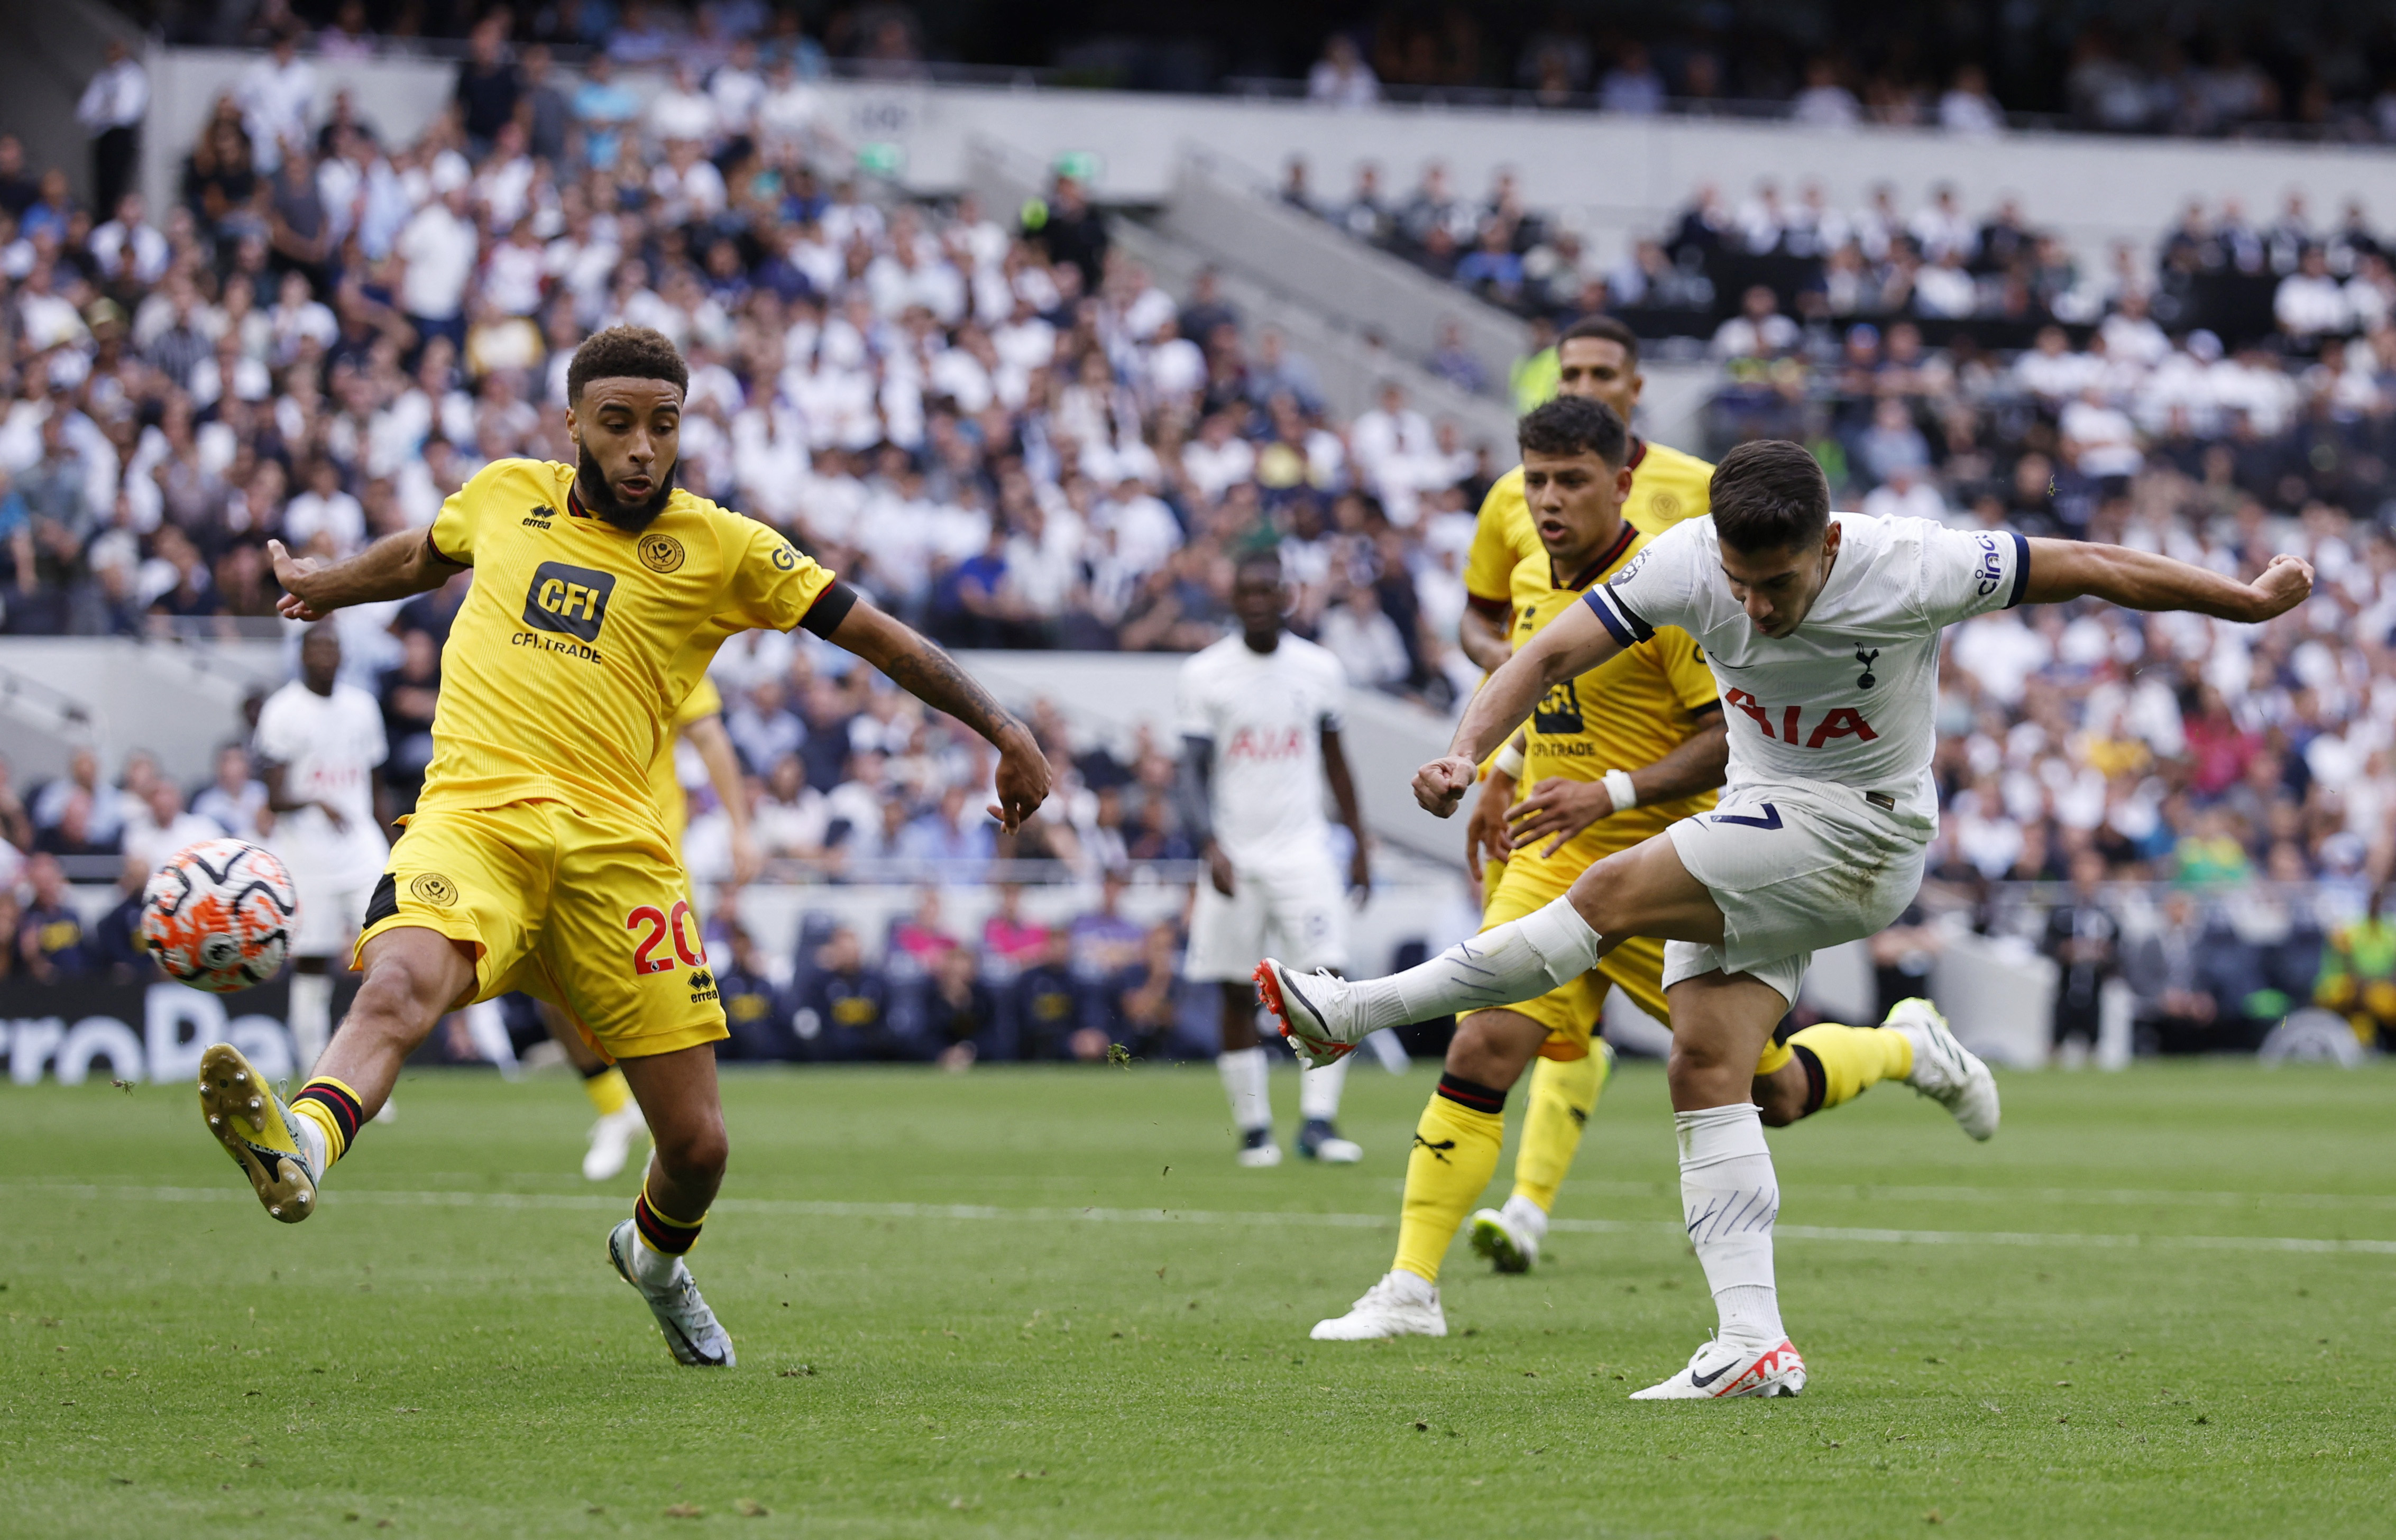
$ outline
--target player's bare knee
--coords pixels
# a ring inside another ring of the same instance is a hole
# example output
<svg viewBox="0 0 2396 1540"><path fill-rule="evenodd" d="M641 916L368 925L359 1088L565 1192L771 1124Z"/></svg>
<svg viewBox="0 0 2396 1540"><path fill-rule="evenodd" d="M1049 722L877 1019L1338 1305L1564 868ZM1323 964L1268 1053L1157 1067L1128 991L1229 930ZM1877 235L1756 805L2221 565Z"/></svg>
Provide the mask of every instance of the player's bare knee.
<svg viewBox="0 0 2396 1540"><path fill-rule="evenodd" d="M1748 1095L1752 1066L1734 1067L1722 1046L1709 1042L1685 1042L1676 1039L1668 1060L1668 1082L1677 1106L1724 1105Z"/></svg>
<svg viewBox="0 0 2396 1540"><path fill-rule="evenodd" d="M421 1040L454 1002L446 996L446 981L416 959L402 954L383 957L371 963L350 1009L344 1029L363 1029L411 1042Z"/></svg>
<svg viewBox="0 0 2396 1540"><path fill-rule="evenodd" d="M720 1119L710 1118L659 1129L655 1135L655 1152L667 1175L675 1182L707 1184L720 1180L728 1163L728 1135Z"/></svg>
<svg viewBox="0 0 2396 1540"><path fill-rule="evenodd" d="M1631 923L1630 905L1626 896L1626 852L1601 859L1584 871L1573 883L1566 895L1580 918L1601 936L1619 934Z"/></svg>
<svg viewBox="0 0 2396 1540"><path fill-rule="evenodd" d="M1444 1067L1447 1073L1498 1090L1510 1089L1537 1051L1537 1042L1517 1028L1524 1019L1509 1011L1483 1011L1463 1016L1450 1042Z"/></svg>

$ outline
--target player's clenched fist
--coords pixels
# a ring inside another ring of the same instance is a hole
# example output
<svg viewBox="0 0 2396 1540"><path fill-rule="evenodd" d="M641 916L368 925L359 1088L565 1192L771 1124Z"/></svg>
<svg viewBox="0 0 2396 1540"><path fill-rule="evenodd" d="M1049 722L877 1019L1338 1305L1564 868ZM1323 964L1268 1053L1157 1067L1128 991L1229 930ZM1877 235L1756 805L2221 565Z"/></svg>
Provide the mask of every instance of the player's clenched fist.
<svg viewBox="0 0 2396 1540"><path fill-rule="evenodd" d="M2310 564L2295 555L2276 554L2251 586L2260 602L2260 613L2255 617L2258 620L2272 618L2295 607L2310 594L2314 574Z"/></svg>
<svg viewBox="0 0 2396 1540"><path fill-rule="evenodd" d="M1478 771L1474 760L1462 756L1449 756L1426 763L1414 777L1413 788L1419 804L1438 816L1446 817L1453 813L1463 795L1476 781Z"/></svg>

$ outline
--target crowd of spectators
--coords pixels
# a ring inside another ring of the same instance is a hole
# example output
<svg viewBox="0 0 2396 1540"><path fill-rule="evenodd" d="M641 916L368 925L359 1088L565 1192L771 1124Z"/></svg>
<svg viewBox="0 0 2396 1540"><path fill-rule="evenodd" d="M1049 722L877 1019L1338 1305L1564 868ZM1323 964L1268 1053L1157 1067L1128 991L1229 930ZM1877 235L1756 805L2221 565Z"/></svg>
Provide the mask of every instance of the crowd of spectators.
<svg viewBox="0 0 2396 1540"><path fill-rule="evenodd" d="M1790 121L1817 127L1932 127L1963 137L1992 138L2015 124L2096 132L2190 137L2305 138L2363 142L2396 139L2396 42L2381 25L2368 38L2307 25L2280 35L2154 28L2135 35L2103 18L2043 16L2035 4L2008 7L2004 46L1991 50L1989 37L1951 34L1935 11L1898 19L1876 10L1868 28L1831 27L1804 39L1777 32L1765 16L1727 33L1656 21L1591 33L1557 11L1505 52L1469 12L1452 8L1435 21L1392 14L1329 38L1305 82L1308 99L1336 108L1366 105L1389 99L1495 102L1642 117L1669 114Z"/></svg>

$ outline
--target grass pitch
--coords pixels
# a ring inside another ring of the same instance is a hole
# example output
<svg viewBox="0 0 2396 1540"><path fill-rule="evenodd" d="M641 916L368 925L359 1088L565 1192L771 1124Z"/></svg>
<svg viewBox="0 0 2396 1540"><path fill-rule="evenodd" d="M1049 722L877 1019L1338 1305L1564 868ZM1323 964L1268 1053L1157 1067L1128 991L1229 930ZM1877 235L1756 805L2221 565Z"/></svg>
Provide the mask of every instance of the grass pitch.
<svg viewBox="0 0 2396 1540"><path fill-rule="evenodd" d="M1779 1269L1785 1312L1814 1376L1802 1401L1632 1406L1623 1396L1683 1363L1714 1317L1684 1239L1661 1072L1626 1067L1594 1119L1540 1272L1497 1279L1458 1245L1444 1281L1451 1337L1363 1346L1306 1340L1387 1267L1406 1138L1431 1079L1356 1069L1345 1123L1369 1152L1360 1168L1234 1169L1219 1089L1206 1069L748 1072L726 1077L735 1171L695 1260L742 1358L731 1374L678 1369L603 1252L635 1178L595 1191L574 1175L587 1109L571 1080L422 1074L402 1082L396 1123L370 1128L304 1226L267 1221L177 1086L0 1089L0 1187L11 1222L0 1281L0 1532L32 1535L616 1534L1026 1535L2352 1535L2395 1533L2396 1460L2386 1427L2396 1368L2395 1074L2218 1065L2007 1078L2004 1132L1982 1148L1899 1086L1772 1137L1784 1189Z"/></svg>

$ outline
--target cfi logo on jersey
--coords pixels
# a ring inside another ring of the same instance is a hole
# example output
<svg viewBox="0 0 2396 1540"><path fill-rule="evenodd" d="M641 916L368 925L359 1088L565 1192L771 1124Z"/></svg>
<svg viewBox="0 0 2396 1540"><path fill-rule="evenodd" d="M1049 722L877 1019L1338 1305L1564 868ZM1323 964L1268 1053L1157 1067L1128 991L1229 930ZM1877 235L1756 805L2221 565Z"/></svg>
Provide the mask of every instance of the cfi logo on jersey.
<svg viewBox="0 0 2396 1540"><path fill-rule="evenodd" d="M529 587L524 615L526 624L537 630L567 635L588 644L598 639L616 575L563 563L544 562L537 567Z"/></svg>
<svg viewBox="0 0 2396 1540"><path fill-rule="evenodd" d="M1532 721L1533 730L1540 735L1562 737L1579 735L1585 727L1574 681L1566 680L1550 687L1536 708Z"/></svg>
<svg viewBox="0 0 2396 1540"><path fill-rule="evenodd" d="M670 574L679 569L684 564L685 554L682 543L672 535L651 532L643 536L637 545L637 553L644 565L657 574Z"/></svg>

